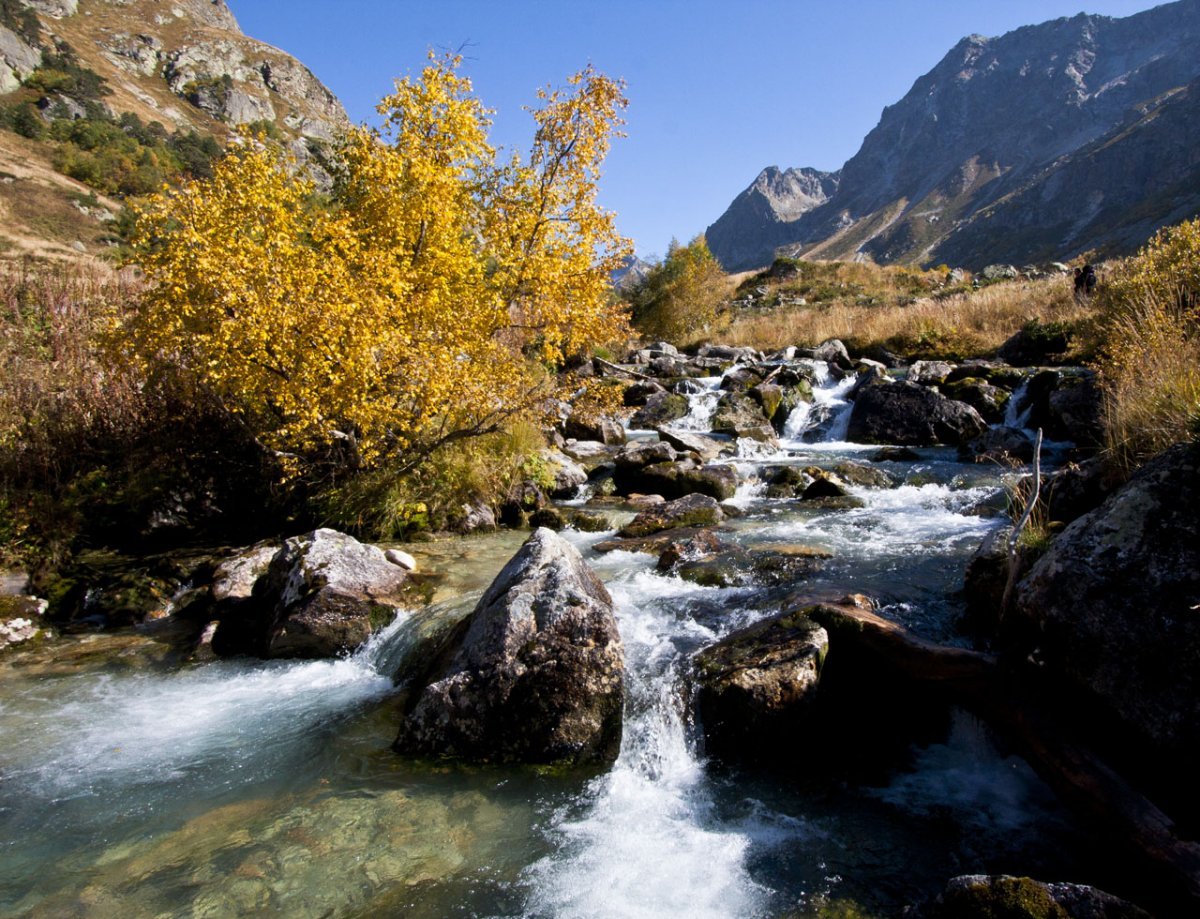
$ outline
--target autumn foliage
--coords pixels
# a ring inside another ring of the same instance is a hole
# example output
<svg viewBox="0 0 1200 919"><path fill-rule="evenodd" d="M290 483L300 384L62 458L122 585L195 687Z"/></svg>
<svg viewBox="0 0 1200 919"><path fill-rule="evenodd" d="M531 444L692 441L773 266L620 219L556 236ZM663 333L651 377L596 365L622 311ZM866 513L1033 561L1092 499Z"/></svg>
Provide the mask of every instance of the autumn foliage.
<svg viewBox="0 0 1200 919"><path fill-rule="evenodd" d="M630 248L596 200L597 179L625 103L620 84L589 68L573 76L563 90L543 90L532 113L537 129L528 155L503 157L488 142L490 115L459 70L459 57L431 58L418 79L402 79L379 106L383 127L351 129L336 155L333 192L323 197L280 151L248 135L217 165L214 177L157 197L138 221L136 258L152 283L141 307L120 332L122 354L148 372L182 372L206 388L297 472L312 458L335 453L351 466L411 467L445 443L498 430L519 416L532 417L552 394L551 373L573 355L624 334L624 317L608 296L608 277Z"/></svg>

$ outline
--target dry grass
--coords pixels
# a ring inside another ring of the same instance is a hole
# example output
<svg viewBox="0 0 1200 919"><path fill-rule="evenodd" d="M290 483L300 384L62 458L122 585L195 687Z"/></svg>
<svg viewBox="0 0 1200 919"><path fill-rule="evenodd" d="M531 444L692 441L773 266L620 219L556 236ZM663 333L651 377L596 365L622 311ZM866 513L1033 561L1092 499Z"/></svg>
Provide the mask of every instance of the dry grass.
<svg viewBox="0 0 1200 919"><path fill-rule="evenodd" d="M1150 296L1125 302L1108 316L1104 330L1106 345L1101 361L1105 390L1105 431L1107 452L1126 473L1142 462L1174 444L1200 435L1200 341L1197 337L1197 315L1176 301L1164 302Z"/></svg>
<svg viewBox="0 0 1200 919"><path fill-rule="evenodd" d="M878 344L910 357L938 357L957 358L989 354L1030 320L1076 324L1092 318L1092 308L1075 303L1069 278L1055 277L997 284L939 299L927 296L907 305L867 305L842 301L816 306L778 308L769 312L735 317L719 337L727 342L771 351L789 345L812 346L831 338L839 338L860 352Z"/></svg>
<svg viewBox="0 0 1200 919"><path fill-rule="evenodd" d="M142 286L131 271L117 271L101 263L0 263L0 449L5 450L4 472L7 477L32 475L41 478L54 474L54 469L73 461L83 439L101 429L118 430L138 416L141 408L140 383L105 366L98 355L96 336L110 319L133 306Z"/></svg>

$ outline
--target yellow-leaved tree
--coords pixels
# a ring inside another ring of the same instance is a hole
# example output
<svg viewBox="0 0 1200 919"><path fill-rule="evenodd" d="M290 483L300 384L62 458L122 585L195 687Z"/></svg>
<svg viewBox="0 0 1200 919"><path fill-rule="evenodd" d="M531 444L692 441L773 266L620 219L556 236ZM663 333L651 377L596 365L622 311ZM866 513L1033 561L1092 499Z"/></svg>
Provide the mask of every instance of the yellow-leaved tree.
<svg viewBox="0 0 1200 919"><path fill-rule="evenodd" d="M136 257L152 284L140 308L123 329L123 353L151 371L182 372L203 386L249 426L264 445L289 458L293 472L334 452L350 465L408 469L448 442L496 431L515 418L538 413L552 393L550 374L574 354L626 335L625 316L608 296L608 278L630 249L596 199L600 170L626 103L621 84L589 68L573 76L565 89L541 92L531 153L502 160L487 140L490 113L474 95L458 56L431 57L419 78L401 80L379 106L383 127L350 129L335 157L333 192L322 197L280 152L248 135L216 165L214 178L157 197L139 218Z"/></svg>

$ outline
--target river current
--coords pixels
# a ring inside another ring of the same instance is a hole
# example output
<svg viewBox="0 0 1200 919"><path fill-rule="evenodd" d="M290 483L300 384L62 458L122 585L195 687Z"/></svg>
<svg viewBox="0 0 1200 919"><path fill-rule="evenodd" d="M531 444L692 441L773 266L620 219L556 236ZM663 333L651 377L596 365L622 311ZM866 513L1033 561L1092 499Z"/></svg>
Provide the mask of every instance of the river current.
<svg viewBox="0 0 1200 919"><path fill-rule="evenodd" d="M512 533L407 547L426 569L450 571L433 610L404 614L348 660L313 662L219 662L174 669L123 645L123 654L78 653L72 663L5 665L0 679L0 914L16 916L438 916L620 917L889 916L936 893L952 875L989 871L1088 881L1095 869L1087 841L1031 769L968 713L950 709L935 732L914 738L898 754L856 764L843 775L812 776L798 769L753 770L709 761L689 707L686 674L692 654L734 630L780 610L778 595L749 588L704 587L655 572L653 556L592 549L606 535L566 531L612 592L628 661L624 738L617 762L597 773L412 763L390 752L399 718L389 674L405 651L415 616L462 614L520 544L524 534ZM882 613L937 641L961 641L954 629L965 562L984 536L1001 525L1002 476L996 467L963 465L947 449L918 449L917 459L878 463L902 484L892 489L853 488L864 507L831 511L763 497L757 473L765 464L821 465L869 458L878 449L844 442L845 384L824 378L813 405L792 413L780 452L745 446L736 462L743 483L734 501L745 513L729 524L731 538L755 548L805 545L833 556L803 589L824 597L859 591L877 599ZM712 379L679 426L706 431L719 379ZM804 739L814 747L842 743L836 732ZM105 638L65 640L103 651Z"/></svg>

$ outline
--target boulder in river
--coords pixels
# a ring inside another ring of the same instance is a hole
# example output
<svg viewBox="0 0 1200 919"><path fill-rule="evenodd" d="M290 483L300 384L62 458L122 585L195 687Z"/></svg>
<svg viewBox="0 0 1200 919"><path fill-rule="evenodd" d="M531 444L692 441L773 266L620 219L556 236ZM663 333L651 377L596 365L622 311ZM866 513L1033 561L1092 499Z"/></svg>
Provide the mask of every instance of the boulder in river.
<svg viewBox="0 0 1200 919"><path fill-rule="evenodd" d="M687 397L676 393L661 392L650 396L645 403L631 418L629 423L631 428L640 430L657 428L687 415L690 409Z"/></svg>
<svg viewBox="0 0 1200 919"><path fill-rule="evenodd" d="M727 393L721 397L711 422L713 431L738 438L747 438L771 444L778 444L775 431L760 404L748 396L736 393Z"/></svg>
<svg viewBox="0 0 1200 919"><path fill-rule="evenodd" d="M694 662L697 684L697 708L709 748L717 753L753 756L765 748L795 744L797 732L805 731L816 696L822 664L829 645L828 633L800 611L772 617L733 633L697 654Z"/></svg>
<svg viewBox="0 0 1200 919"><path fill-rule="evenodd" d="M960 445L983 433L988 426L977 411L964 403L955 401L921 385L904 382L865 387L857 396L849 420L847 440L861 443L880 443L912 446L945 444Z"/></svg>
<svg viewBox="0 0 1200 919"><path fill-rule="evenodd" d="M436 666L413 697L394 747L404 754L430 757L451 756L481 761L581 764L614 759L619 746L623 695L623 652L610 597L603 584L572 545L549 531L539 528L498 575L461 628L463 638Z"/></svg>
<svg viewBox="0 0 1200 919"><path fill-rule="evenodd" d="M656 429L661 439L672 446L676 451L684 453L690 452L695 453L702 462L708 463L715 459L721 454L724 444L721 442L697 433L660 427Z"/></svg>
<svg viewBox="0 0 1200 919"><path fill-rule="evenodd" d="M1034 444L1023 430L1011 427L999 426L988 429L959 448L960 459L977 463L990 462L1008 466L1031 462L1034 454Z"/></svg>
<svg viewBox="0 0 1200 919"><path fill-rule="evenodd" d="M707 495L719 501L723 501L733 497L737 487L737 475L734 467L724 464L714 464L702 465L690 459L673 462L661 462L642 467L618 467L614 473L614 480L620 492L626 494L640 493L657 494L669 499L679 498L692 494Z"/></svg>
<svg viewBox="0 0 1200 919"><path fill-rule="evenodd" d="M1027 877L966 875L950 879L945 890L923 914L928 919L1151 919L1148 913L1131 903L1093 887L1071 883L1043 883Z"/></svg>
<svg viewBox="0 0 1200 919"><path fill-rule="evenodd" d="M1060 534L1019 585L1015 612L1005 622L1015 638L1036 649L1046 671L1065 679L1099 703L1125 735L1142 739L1144 757L1181 776L1200 767L1200 443L1177 445L1145 465L1097 509L1075 520Z"/></svg>
<svg viewBox="0 0 1200 919"><path fill-rule="evenodd" d="M245 587L229 578L227 603L240 600L234 607L218 605L219 625L212 639L214 652L220 656L248 654L272 658L329 658L352 651L364 642L374 630L390 622L398 608L406 604L404 592L409 577L406 568L389 560L381 549L331 529L320 529L285 541L273 555L265 571L255 579L251 597L236 597ZM248 578L252 576L262 559L255 550L241 559Z"/></svg>
<svg viewBox="0 0 1200 919"><path fill-rule="evenodd" d="M693 493L681 498L645 509L619 531L619 536L627 538L647 536L661 531L683 527L702 527L716 525L724 519L724 514L716 500L710 496Z"/></svg>

